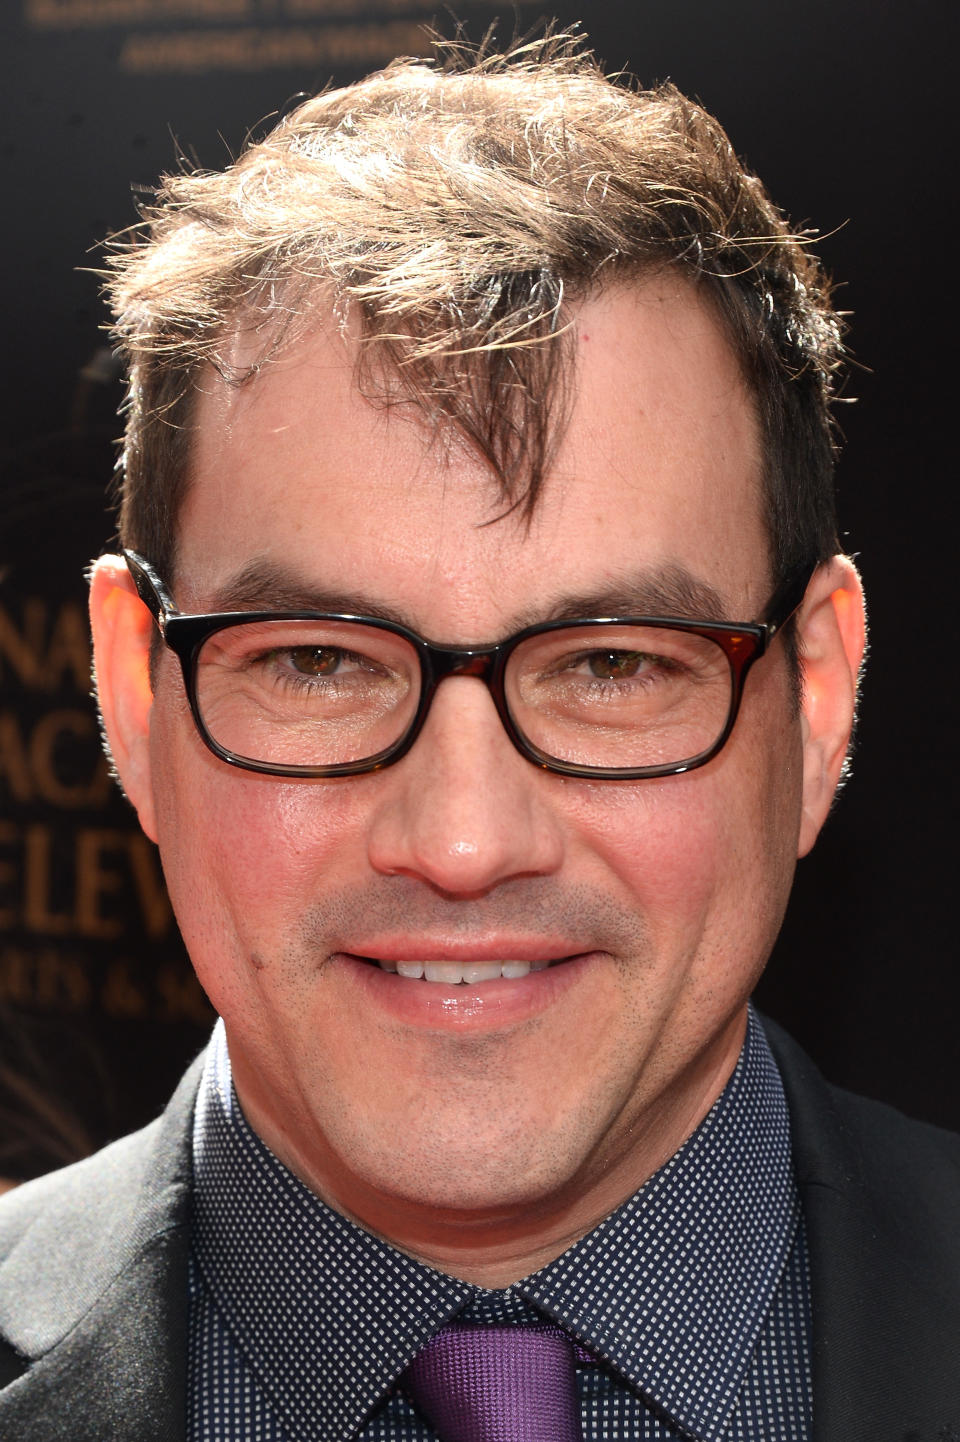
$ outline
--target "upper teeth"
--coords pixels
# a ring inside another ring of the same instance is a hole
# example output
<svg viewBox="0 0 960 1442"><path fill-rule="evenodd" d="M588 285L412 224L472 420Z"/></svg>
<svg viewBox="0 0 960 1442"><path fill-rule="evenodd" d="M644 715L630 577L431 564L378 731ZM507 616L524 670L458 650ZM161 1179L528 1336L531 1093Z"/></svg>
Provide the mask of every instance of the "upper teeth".
<svg viewBox="0 0 960 1442"><path fill-rule="evenodd" d="M549 961L529 961L518 960L465 962L449 961L394 961L379 960L378 965L385 971L398 973L402 977L450 984L477 983L502 977L512 979L521 978L530 972L548 968Z"/></svg>

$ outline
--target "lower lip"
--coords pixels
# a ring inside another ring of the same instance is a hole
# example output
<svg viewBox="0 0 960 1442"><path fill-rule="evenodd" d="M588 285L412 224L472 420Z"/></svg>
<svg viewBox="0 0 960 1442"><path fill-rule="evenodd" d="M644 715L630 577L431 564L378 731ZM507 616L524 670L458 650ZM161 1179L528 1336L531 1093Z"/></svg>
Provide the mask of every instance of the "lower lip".
<svg viewBox="0 0 960 1442"><path fill-rule="evenodd" d="M397 1021L410 1026L440 1030L485 1031L521 1023L539 1015L562 998L600 958L598 953L580 954L520 978L454 984L404 978L351 955L342 953L332 957L332 965L343 968L365 995L365 1001L386 1012Z"/></svg>

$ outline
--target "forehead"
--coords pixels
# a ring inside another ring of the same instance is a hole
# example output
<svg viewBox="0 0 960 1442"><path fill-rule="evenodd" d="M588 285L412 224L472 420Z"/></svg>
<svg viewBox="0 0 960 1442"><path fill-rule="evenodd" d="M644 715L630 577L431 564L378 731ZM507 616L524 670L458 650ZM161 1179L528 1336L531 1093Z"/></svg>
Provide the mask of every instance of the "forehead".
<svg viewBox="0 0 960 1442"><path fill-rule="evenodd" d="M533 520L496 519L503 506L486 464L410 406L371 400L357 387L356 342L332 326L302 338L244 387L231 387L211 375L198 402L189 489L179 527L178 602L201 610L228 605L238 577L267 574L330 597L366 597L429 634L447 639L491 639L507 622L537 620L537 606L562 605L565 595L602 593L641 573L682 572L715 591L733 616L752 614L769 589L758 426L753 402L715 315L686 282L661 276L587 300L576 312L568 414Z"/></svg>

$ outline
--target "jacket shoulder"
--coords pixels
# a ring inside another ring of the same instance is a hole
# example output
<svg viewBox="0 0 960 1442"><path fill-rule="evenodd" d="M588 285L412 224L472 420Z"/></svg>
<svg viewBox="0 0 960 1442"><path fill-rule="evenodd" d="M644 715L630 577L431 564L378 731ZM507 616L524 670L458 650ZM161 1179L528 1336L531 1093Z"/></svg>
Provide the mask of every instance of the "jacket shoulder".
<svg viewBox="0 0 960 1442"><path fill-rule="evenodd" d="M66 1220L70 1213L83 1214L91 1205L94 1209L108 1191L114 1207L132 1193L136 1193L159 1126L159 1119L148 1126L105 1147L94 1155L18 1186L0 1198L0 1265L33 1226L52 1213Z"/></svg>
<svg viewBox="0 0 960 1442"><path fill-rule="evenodd" d="M960 1137L956 1133L909 1117L889 1105L830 1086L829 1092L834 1114L838 1151L845 1161L841 1185L851 1186L870 1202L877 1226L885 1234L891 1258L899 1262L898 1286L908 1291L924 1274L934 1282L942 1317L954 1317L954 1344L960 1344Z"/></svg>
<svg viewBox="0 0 960 1442"><path fill-rule="evenodd" d="M764 1023L781 1074L790 1111L794 1164L808 1240L813 1318L813 1370L816 1438L852 1442L875 1442L878 1437L911 1438L923 1442L960 1435L960 1140L947 1130L909 1119L894 1109L827 1084L806 1054L777 1027Z"/></svg>
<svg viewBox="0 0 960 1442"><path fill-rule="evenodd" d="M779 1026L765 1018L763 1023L784 1082L794 1124L795 1154L801 1181L808 1172L825 1181L834 1173L838 1181L847 1181L856 1173L866 1181L881 1182L880 1194L891 1196L899 1192L937 1199L948 1206L960 1205L960 1134L907 1116L888 1104L867 1098L826 1082L811 1059Z"/></svg>
<svg viewBox="0 0 960 1442"><path fill-rule="evenodd" d="M899 1160L902 1165L914 1161L925 1168L932 1167L956 1184L960 1176L960 1133L912 1118L888 1104L855 1094L841 1088L830 1086L830 1090L839 1120L851 1138L859 1140L861 1146L870 1149L887 1162Z"/></svg>
<svg viewBox="0 0 960 1442"><path fill-rule="evenodd" d="M110 1145L89 1158L14 1189L0 1200L0 1334L22 1357L37 1357L59 1342L96 1303L117 1277L170 1232L186 1227L191 1176L190 1141L192 1112L201 1069L199 1061L188 1073L164 1114L145 1128Z"/></svg>

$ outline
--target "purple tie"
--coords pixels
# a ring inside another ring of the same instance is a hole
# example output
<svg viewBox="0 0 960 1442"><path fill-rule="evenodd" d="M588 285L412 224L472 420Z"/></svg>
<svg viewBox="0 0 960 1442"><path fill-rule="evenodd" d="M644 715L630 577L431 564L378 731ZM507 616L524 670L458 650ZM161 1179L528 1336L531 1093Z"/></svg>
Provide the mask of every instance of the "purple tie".
<svg viewBox="0 0 960 1442"><path fill-rule="evenodd" d="M574 1365L574 1342L560 1327L478 1326L453 1324L436 1334L413 1361L403 1378L416 1405L443 1442L582 1442Z"/></svg>

